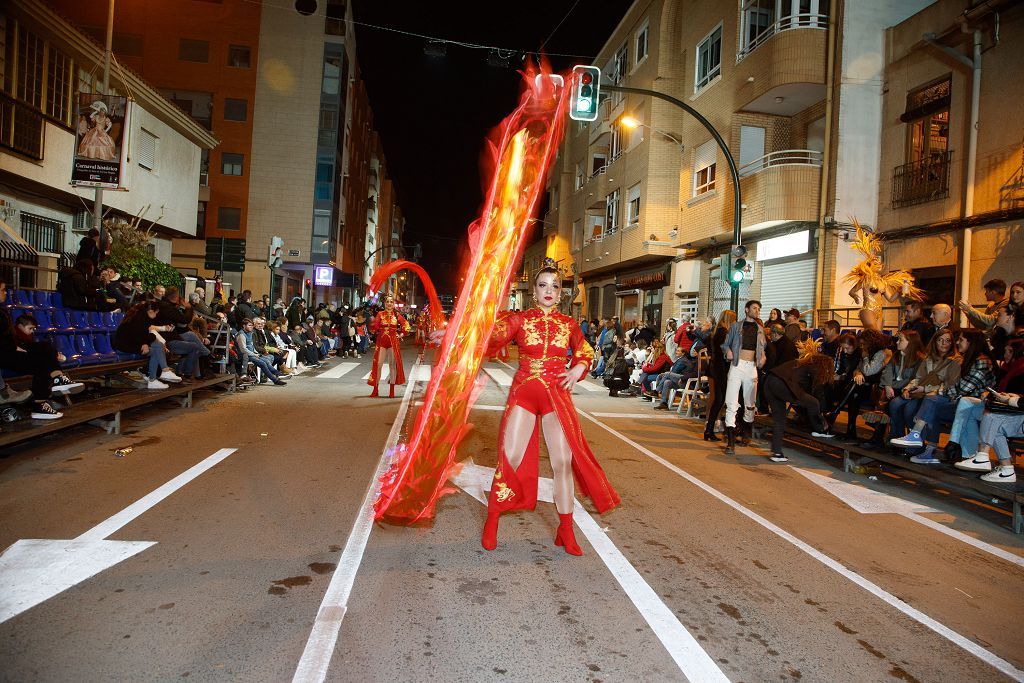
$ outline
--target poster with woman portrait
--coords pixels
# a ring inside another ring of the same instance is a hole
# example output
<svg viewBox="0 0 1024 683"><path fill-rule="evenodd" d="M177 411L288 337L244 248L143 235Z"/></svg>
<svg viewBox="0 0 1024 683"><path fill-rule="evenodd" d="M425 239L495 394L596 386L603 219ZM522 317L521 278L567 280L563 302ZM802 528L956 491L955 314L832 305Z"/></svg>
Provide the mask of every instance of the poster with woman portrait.
<svg viewBox="0 0 1024 683"><path fill-rule="evenodd" d="M89 93L79 93L78 98L78 114L76 126L76 135L71 185L124 189L122 170L127 167L128 138L130 129L131 102L127 98Z"/></svg>

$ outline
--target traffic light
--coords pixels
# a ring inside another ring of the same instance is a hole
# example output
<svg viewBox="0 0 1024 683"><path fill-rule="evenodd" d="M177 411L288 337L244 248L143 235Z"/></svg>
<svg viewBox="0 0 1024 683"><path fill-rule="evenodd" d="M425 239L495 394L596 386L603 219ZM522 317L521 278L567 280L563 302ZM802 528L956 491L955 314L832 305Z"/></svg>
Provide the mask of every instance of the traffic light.
<svg viewBox="0 0 1024 683"><path fill-rule="evenodd" d="M274 235L271 240L268 257L268 266L271 268L280 268L283 263L284 252L283 245L283 239Z"/></svg>
<svg viewBox="0 0 1024 683"><path fill-rule="evenodd" d="M730 252L731 260L730 277L733 284L738 285L744 279L747 266L746 256L747 254L747 248L742 245L735 245Z"/></svg>
<svg viewBox="0 0 1024 683"><path fill-rule="evenodd" d="M731 255L727 253L716 258L715 262L718 266L718 271L719 279L724 282L731 285L732 284L731 269Z"/></svg>
<svg viewBox="0 0 1024 683"><path fill-rule="evenodd" d="M305 281L305 285L307 289L311 289L312 287L312 279L310 278L306 278Z"/></svg>
<svg viewBox="0 0 1024 683"><path fill-rule="evenodd" d="M599 86L601 73L598 67L582 65L575 65L573 69L569 114L571 119L579 121L595 121L598 116L598 108Z"/></svg>

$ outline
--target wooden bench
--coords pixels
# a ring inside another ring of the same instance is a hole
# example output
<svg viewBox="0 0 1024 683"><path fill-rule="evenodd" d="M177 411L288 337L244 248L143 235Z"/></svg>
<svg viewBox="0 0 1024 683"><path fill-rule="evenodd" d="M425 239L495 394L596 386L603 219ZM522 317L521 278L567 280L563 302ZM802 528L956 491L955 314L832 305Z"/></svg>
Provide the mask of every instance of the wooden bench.
<svg viewBox="0 0 1024 683"><path fill-rule="evenodd" d="M932 465L919 465L886 450L877 450L841 441L835 438L827 439L815 437L808 432L787 424L786 436L789 441L797 440L800 445L822 451L841 452L843 457L843 470L851 473L856 465L854 458L858 456L884 463L914 474L921 478L966 492L981 494L987 499L995 498L1010 502L1012 506L1012 530L1018 534L1024 533L1024 516L1021 511L1024 500L1024 482L1009 484L1000 484L984 481L978 477L955 468L952 464ZM766 429L772 429L771 417L762 416L755 419L754 430L758 437Z"/></svg>
<svg viewBox="0 0 1024 683"><path fill-rule="evenodd" d="M66 429L76 425L88 423L104 429L107 433L120 434L122 423L121 417L123 411L149 404L168 398L176 398L182 407L189 408L193 403L193 393L197 390L228 384L228 392L234 392L237 376L233 373L222 373L206 379L169 385L167 389L156 390L142 389L130 389L96 399L81 402L72 409L64 413L64 417L54 420L39 420L27 419L12 423L5 423L0 434L0 448L16 443Z"/></svg>

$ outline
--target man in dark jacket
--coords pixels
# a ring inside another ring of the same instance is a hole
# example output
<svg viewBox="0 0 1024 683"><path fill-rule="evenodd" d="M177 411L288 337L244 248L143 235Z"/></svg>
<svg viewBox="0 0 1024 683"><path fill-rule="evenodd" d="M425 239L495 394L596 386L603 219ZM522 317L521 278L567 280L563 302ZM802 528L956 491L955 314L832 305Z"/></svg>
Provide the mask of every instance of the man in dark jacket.
<svg viewBox="0 0 1024 683"><path fill-rule="evenodd" d="M100 233L95 227L88 231L87 235L82 238L79 245L79 249L76 257L76 261L87 260L92 262L94 272L98 269L99 263L101 259L101 251L99 247Z"/></svg>
<svg viewBox="0 0 1024 683"><path fill-rule="evenodd" d="M766 349L766 361L763 370L766 372L779 365L797 359L799 353L795 343L788 334L788 330L778 323L773 323L769 330L771 340Z"/></svg>
<svg viewBox="0 0 1024 683"><path fill-rule="evenodd" d="M177 374L182 377L192 376L197 379L201 376L198 358L210 355L210 349L189 327L194 315L191 306L181 300L178 288L171 286L166 288L163 299L159 300L159 309L156 325L172 325L173 329L161 334L167 342L167 350L180 356Z"/></svg>
<svg viewBox="0 0 1024 683"><path fill-rule="evenodd" d="M237 303L237 309L236 316L239 321L246 319L254 320L258 315L256 310L252 303L252 294L250 290L244 290L238 298Z"/></svg>
<svg viewBox="0 0 1024 683"><path fill-rule="evenodd" d="M771 461L784 462L788 461L782 450L789 404L793 404L806 415L812 427L814 437L829 438L828 425L822 414L821 403L824 394L823 389L831 382L832 360L821 354L813 354L805 359L788 361L775 367L766 374L765 383L765 394L770 404L773 421Z"/></svg>

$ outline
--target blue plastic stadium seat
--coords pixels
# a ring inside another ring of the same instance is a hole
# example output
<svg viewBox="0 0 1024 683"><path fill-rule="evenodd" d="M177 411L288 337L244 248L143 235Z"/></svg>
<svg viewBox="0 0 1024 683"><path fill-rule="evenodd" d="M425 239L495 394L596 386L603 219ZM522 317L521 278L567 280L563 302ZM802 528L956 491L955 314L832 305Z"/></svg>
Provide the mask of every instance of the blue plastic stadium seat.
<svg viewBox="0 0 1024 683"><path fill-rule="evenodd" d="M49 293L50 304L52 308L63 308L62 293L54 291Z"/></svg>
<svg viewBox="0 0 1024 683"><path fill-rule="evenodd" d="M115 314L111 312L104 312L100 314L101 316L101 322L100 327L109 331L115 331L118 325L115 321L114 316Z"/></svg>
<svg viewBox="0 0 1024 683"><path fill-rule="evenodd" d="M59 308L53 310L50 316L52 328L54 332L65 334L74 333L74 327L72 323L67 309Z"/></svg>
<svg viewBox="0 0 1024 683"><path fill-rule="evenodd" d="M18 289L11 292L13 305L23 308L28 309L34 308L34 303L31 292L27 290Z"/></svg>
<svg viewBox="0 0 1024 683"><path fill-rule="evenodd" d="M68 310L68 311L72 326L77 330L88 330L90 326L88 318L88 312L76 310Z"/></svg>
<svg viewBox="0 0 1024 683"><path fill-rule="evenodd" d="M44 290L34 290L33 295L34 302L37 308L44 308L48 309L53 307L51 300L51 292Z"/></svg>
<svg viewBox="0 0 1024 683"><path fill-rule="evenodd" d="M71 337L63 334L53 335L53 340L58 351L64 355L66 359L62 364L63 367L68 368L76 367L81 364L81 356L76 350L72 343Z"/></svg>
<svg viewBox="0 0 1024 683"><path fill-rule="evenodd" d="M823 339L823 334L821 330L815 329L811 331L811 338L817 341Z"/></svg>
<svg viewBox="0 0 1024 683"><path fill-rule="evenodd" d="M111 313L114 329L121 324L125 316L125 312L115 312Z"/></svg>
<svg viewBox="0 0 1024 683"><path fill-rule="evenodd" d="M95 364L103 361L100 354L95 351L90 334L75 334L73 338L74 340L74 346L79 355L79 359L82 364Z"/></svg>
<svg viewBox="0 0 1024 683"><path fill-rule="evenodd" d="M118 361L118 354L112 349L109 336L107 332L100 332L92 334L92 341L94 350L101 356L101 362L106 363Z"/></svg>
<svg viewBox="0 0 1024 683"><path fill-rule="evenodd" d="M95 329L105 328L102 317L100 312L94 312L88 312L87 317L88 323L90 328Z"/></svg>
<svg viewBox="0 0 1024 683"><path fill-rule="evenodd" d="M50 315L48 310L40 308L32 312L38 323L37 332L48 335L55 331Z"/></svg>

